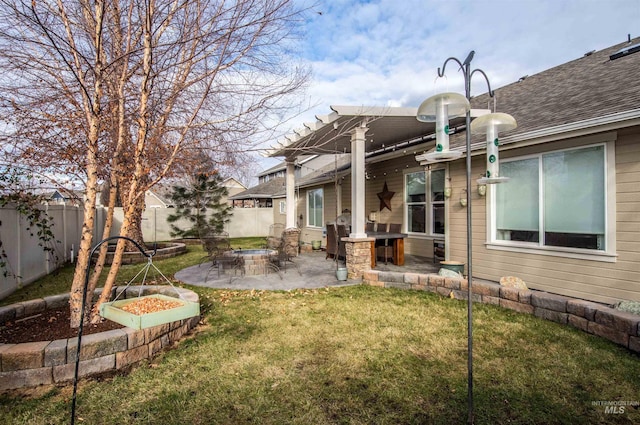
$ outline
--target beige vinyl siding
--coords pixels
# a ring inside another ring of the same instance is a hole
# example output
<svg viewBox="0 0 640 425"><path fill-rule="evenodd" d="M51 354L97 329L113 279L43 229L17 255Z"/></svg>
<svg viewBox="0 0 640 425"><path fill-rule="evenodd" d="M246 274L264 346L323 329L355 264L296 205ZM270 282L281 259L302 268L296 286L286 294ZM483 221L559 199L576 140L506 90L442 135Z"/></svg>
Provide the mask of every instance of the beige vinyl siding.
<svg viewBox="0 0 640 425"><path fill-rule="evenodd" d="M301 223L301 242L309 244L314 240L321 240L324 248L326 245L326 237L323 233L324 229L313 228L307 227L307 191L319 188L323 188L323 223L335 221L336 217L345 209L350 209L351 201L350 197L351 191L350 187L351 183L350 176L346 176L340 179L338 183L341 187L342 192L341 209L339 212L337 206L336 190L334 182L299 189L299 195L296 210L296 222L300 223L300 215L304 216Z"/></svg>
<svg viewBox="0 0 640 425"><path fill-rule="evenodd" d="M365 199L367 216L372 212L376 212L378 216L378 223L402 223L402 232L406 232L404 189L404 177L406 172L424 170L415 159L414 153L410 153L387 161L367 164L367 172L369 179L366 184L366 194ZM425 236L409 236L405 241L405 254L429 258L433 258L433 238ZM391 200L392 212L387 209L380 211L380 200L377 195L382 190L386 181L389 191L395 192Z"/></svg>
<svg viewBox="0 0 640 425"><path fill-rule="evenodd" d="M626 299L640 302L640 129L636 127L618 133L615 146L616 250L617 257L615 262L605 262L519 252L487 249L485 244L487 240L486 227L486 199L478 196L474 183L472 194L473 260L473 273L476 278L498 281L503 276L513 275L522 278L530 288L601 302L612 303ZM449 223L451 251L451 259L466 262L466 209L459 206L459 191L464 187L466 175L464 161L458 161L450 167L453 191L451 198L450 218ZM565 148L594 142L585 138L543 145L505 152L502 158ZM473 157L472 177L481 174L484 167L484 156Z"/></svg>

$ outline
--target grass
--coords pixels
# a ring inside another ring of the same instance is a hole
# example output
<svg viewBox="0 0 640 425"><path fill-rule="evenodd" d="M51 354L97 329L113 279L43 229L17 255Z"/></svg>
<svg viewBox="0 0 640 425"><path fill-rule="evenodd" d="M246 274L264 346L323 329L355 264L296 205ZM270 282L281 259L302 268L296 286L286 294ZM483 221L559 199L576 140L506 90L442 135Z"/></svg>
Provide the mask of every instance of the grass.
<svg viewBox="0 0 640 425"><path fill-rule="evenodd" d="M107 424L119 423L218 424L465 424L467 412L466 303L428 293L359 286L284 292L212 290L207 288L194 288L201 296L206 324L180 346L132 369L128 375L81 382L78 397L78 423ZM640 358L629 351L604 340L561 325L488 305L474 305L474 399L477 424L557 424L640 423L640 408L627 407L624 414L605 414L603 406L593 406L594 401L640 401ZM44 388L28 396L16 391L0 395L0 416L6 424L68 423L71 386ZM157 262L162 271L170 270L173 259ZM190 251L196 262L202 252Z"/></svg>

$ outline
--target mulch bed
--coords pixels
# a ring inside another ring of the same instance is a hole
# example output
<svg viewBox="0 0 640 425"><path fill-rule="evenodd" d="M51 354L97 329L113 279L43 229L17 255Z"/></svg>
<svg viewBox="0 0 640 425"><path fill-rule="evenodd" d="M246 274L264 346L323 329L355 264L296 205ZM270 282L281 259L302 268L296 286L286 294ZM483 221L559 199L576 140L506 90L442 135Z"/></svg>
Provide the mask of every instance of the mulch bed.
<svg viewBox="0 0 640 425"><path fill-rule="evenodd" d="M0 343L14 344L19 343L64 339L77 337L78 329L74 329L70 328L70 314L69 307L63 307L63 308L48 310L42 313L29 317L7 322L0 325ZM96 333L123 328L124 326L118 323L108 320L104 320L100 323L95 325L91 324L85 324L83 328L83 335Z"/></svg>

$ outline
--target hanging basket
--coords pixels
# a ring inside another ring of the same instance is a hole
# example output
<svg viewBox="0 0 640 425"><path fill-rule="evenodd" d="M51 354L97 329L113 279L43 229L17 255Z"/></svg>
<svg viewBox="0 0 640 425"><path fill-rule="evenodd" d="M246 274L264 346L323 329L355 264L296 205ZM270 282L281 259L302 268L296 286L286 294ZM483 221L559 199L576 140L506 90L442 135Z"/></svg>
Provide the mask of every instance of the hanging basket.
<svg viewBox="0 0 640 425"><path fill-rule="evenodd" d="M200 308L199 303L184 300L159 294L154 294L145 296L104 303L100 305L100 316L133 329L143 329L200 315ZM144 299L151 300L162 301L177 304L176 306L161 310L137 314L124 310L123 307Z"/></svg>

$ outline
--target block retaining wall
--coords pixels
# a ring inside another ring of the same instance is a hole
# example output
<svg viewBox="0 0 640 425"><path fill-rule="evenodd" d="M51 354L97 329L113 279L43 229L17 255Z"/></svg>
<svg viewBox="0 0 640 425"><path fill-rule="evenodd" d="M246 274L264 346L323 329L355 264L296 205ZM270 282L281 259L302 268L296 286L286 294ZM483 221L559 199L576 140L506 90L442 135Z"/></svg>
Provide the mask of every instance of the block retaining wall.
<svg viewBox="0 0 640 425"><path fill-rule="evenodd" d="M522 290L502 286L497 283L484 281L473 281L472 290L472 301L499 306L577 328L585 332L602 337L623 346L636 353L640 353L640 316L611 308L605 305L535 290ZM364 273L363 283L380 287L427 291L458 299L468 300L468 284L465 278L447 278L434 274L424 274L376 271L371 270Z"/></svg>
<svg viewBox="0 0 640 425"><path fill-rule="evenodd" d="M173 242L167 243L163 242L161 247L157 249L153 259L155 261L163 259L172 258L187 252L186 244L181 242ZM148 257L147 257L137 250L133 251L128 251L123 253L122 259L121 263L125 265L128 264L140 264L148 261ZM114 251L109 251L105 259L105 265L111 265L113 260L114 255ZM153 253L153 244L147 244L149 254ZM96 252L93 257L94 261L98 256L98 252Z"/></svg>
<svg viewBox="0 0 640 425"><path fill-rule="evenodd" d="M198 324L200 317L194 317L140 330L132 329L128 327L94 334L83 335L80 356L79 377L89 376L123 369L141 360L151 358L161 350L180 339ZM77 337L66 339L15 344L0 344L0 390L6 390L72 381L74 377L77 348ZM69 294L61 294L0 307L0 323L31 316L50 309L68 306ZM184 300L195 302L199 302L199 297L195 292L182 288L174 288L170 286L142 286L142 295L157 294L178 297L176 289ZM138 297L141 287L131 286L126 289L125 298ZM114 288L114 295L123 289ZM96 290L95 297L99 296L101 290Z"/></svg>

